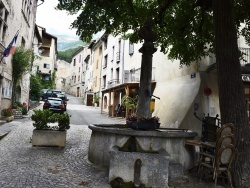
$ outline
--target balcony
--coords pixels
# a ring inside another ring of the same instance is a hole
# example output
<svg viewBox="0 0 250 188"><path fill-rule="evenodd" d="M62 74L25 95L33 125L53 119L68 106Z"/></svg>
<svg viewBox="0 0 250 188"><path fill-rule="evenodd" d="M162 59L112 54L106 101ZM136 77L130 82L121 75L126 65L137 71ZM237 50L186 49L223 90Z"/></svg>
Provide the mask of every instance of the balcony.
<svg viewBox="0 0 250 188"><path fill-rule="evenodd" d="M243 59L240 60L240 64L243 66L250 63L250 48L239 48L240 52L241 50L242 56Z"/></svg>
<svg viewBox="0 0 250 188"><path fill-rule="evenodd" d="M107 86L108 90L110 88L112 88L116 86L121 84L121 81L118 79L113 79L109 81L108 82Z"/></svg>
<svg viewBox="0 0 250 188"><path fill-rule="evenodd" d="M139 69L133 69L125 71L124 78L124 83L133 82L140 82L140 78L141 68L137 68ZM155 81L155 67L153 67L152 70L152 81Z"/></svg>
<svg viewBox="0 0 250 188"><path fill-rule="evenodd" d="M117 52L116 55L116 63L119 63L121 58L120 57L121 53L119 52Z"/></svg>

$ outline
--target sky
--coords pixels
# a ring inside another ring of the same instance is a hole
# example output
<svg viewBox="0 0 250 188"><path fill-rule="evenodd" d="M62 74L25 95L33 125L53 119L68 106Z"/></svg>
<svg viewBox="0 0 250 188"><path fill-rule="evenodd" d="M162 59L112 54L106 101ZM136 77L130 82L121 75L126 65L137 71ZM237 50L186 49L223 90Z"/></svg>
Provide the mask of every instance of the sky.
<svg viewBox="0 0 250 188"><path fill-rule="evenodd" d="M72 30L68 28L70 28L70 24L75 20L77 16L75 15L68 15L66 11L59 11L55 10L55 6L58 4L58 0L45 0L44 3L38 6L37 9L36 23L37 25L45 28L47 33L54 35L65 35L76 36L76 29ZM38 1L39 5L42 1Z"/></svg>

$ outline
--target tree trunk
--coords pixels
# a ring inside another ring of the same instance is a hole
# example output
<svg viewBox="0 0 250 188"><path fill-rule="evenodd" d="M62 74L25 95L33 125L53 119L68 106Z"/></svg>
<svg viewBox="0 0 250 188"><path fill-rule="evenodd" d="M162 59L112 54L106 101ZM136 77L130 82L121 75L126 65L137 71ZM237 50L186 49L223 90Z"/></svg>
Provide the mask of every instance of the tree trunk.
<svg viewBox="0 0 250 188"><path fill-rule="evenodd" d="M234 123L236 127L236 136L237 144L236 142L237 153L235 161L234 159L233 171L233 175L234 183L236 187L242 187L246 186L247 181L244 181L245 172L243 168L247 165L249 168L249 161L248 157L246 150L249 143L249 124L247 114L243 83L241 79L241 73L239 57L239 52L237 42L237 32L236 30L233 12L233 0L214 0L213 5L215 36L216 58L218 75L219 91L219 95L221 118L222 124L229 122Z"/></svg>
<svg viewBox="0 0 250 188"><path fill-rule="evenodd" d="M153 42L149 42L145 41L143 44L142 48L138 51L142 53L141 68L140 78L139 95L139 99L137 109L137 116L143 118L151 117L150 116L150 102L152 93L151 93L152 73L152 61L153 53L157 50L154 46Z"/></svg>

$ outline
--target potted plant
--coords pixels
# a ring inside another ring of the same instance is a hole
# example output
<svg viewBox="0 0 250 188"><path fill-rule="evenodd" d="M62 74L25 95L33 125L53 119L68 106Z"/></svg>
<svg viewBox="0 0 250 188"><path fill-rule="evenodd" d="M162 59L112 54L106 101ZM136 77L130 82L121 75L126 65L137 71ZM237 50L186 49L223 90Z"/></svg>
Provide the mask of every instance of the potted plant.
<svg viewBox="0 0 250 188"><path fill-rule="evenodd" d="M98 95L94 95L93 99L93 103L95 107L98 107L99 105L99 101L100 97Z"/></svg>
<svg viewBox="0 0 250 188"><path fill-rule="evenodd" d="M33 130L32 141L32 145L35 146L52 146L65 147L66 143L66 132L70 127L70 118L69 114L66 113L62 114L52 113L51 111L47 110L34 110L34 114L30 117L34 121L33 126L36 128Z"/></svg>
<svg viewBox="0 0 250 188"><path fill-rule="evenodd" d="M138 95L134 96L136 97L131 97L127 95L125 95L122 97L121 104L121 105L126 107L126 109L130 110L131 114L134 114L136 111L137 106L138 102Z"/></svg>
<svg viewBox="0 0 250 188"><path fill-rule="evenodd" d="M160 126L159 117L154 116L152 117L143 118L139 117L135 114L131 114L130 117L129 115L126 121L126 124L133 129L142 130L154 130L159 128Z"/></svg>
<svg viewBox="0 0 250 188"><path fill-rule="evenodd" d="M14 119L13 112L12 108L5 108L7 109L3 109L2 114L5 118L6 122L9 122L13 120Z"/></svg>

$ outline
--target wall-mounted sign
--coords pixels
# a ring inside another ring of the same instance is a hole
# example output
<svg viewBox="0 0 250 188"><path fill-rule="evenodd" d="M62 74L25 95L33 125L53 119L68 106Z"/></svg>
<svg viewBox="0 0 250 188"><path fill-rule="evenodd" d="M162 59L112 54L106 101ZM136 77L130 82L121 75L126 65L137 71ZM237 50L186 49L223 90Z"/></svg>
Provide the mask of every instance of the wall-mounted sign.
<svg viewBox="0 0 250 188"><path fill-rule="evenodd" d="M192 73L191 76L191 78L195 78L196 77L196 73Z"/></svg>
<svg viewBox="0 0 250 188"><path fill-rule="evenodd" d="M242 74L242 80L248 82L250 82L250 75L244 74Z"/></svg>

